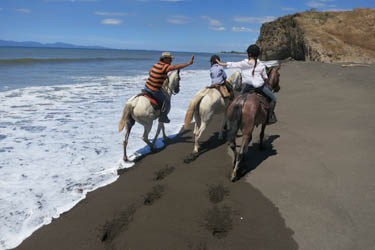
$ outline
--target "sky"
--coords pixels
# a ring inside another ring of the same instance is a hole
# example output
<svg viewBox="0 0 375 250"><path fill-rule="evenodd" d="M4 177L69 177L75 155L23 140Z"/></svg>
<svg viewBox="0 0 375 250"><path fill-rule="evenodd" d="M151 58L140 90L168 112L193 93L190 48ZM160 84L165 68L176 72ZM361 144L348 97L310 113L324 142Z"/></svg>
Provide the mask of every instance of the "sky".
<svg viewBox="0 0 375 250"><path fill-rule="evenodd" d="M63 42L79 45L95 45L119 49L137 49L179 51L199 52L244 51L248 45L256 42L262 23L271 21L286 15L308 10L313 8L319 11L344 11L356 8L375 8L375 0L228 0L83 0L0 0L0 40L25 41L33 41L45 43Z"/></svg>

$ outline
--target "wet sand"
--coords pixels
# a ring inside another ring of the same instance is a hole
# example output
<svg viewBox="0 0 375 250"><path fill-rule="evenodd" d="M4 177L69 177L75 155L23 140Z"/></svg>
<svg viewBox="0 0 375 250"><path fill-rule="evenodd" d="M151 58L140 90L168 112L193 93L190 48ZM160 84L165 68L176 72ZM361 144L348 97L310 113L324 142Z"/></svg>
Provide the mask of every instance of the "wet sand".
<svg viewBox="0 0 375 250"><path fill-rule="evenodd" d="M202 138L202 152L196 160L187 164L183 162L194 147L191 130L184 130L164 148L139 160L133 168L122 172L118 181L91 193L73 209L37 231L16 249L118 249L147 250L190 249L195 250L220 249L283 249L287 250L300 249L375 249L375 240L372 235L375 230L375 204L374 127L375 67L344 67L332 64L289 62L281 65L281 90L278 94L277 116L280 122L266 128L266 151L259 151L257 147L259 129L255 130L242 171L243 177L235 183L230 182L229 177L232 167L232 154L225 143L216 139L221 117L216 117Z"/></svg>

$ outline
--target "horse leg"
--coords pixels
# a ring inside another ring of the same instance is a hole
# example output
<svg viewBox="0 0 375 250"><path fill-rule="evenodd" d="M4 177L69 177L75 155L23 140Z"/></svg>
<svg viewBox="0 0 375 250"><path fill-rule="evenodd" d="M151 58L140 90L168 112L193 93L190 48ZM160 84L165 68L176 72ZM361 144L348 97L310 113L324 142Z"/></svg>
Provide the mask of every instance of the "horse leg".
<svg viewBox="0 0 375 250"><path fill-rule="evenodd" d="M236 155L235 165L232 173L231 180L231 181L235 181L235 180L237 177L237 172L239 168L241 162L242 162L244 155L247 151L248 144L249 144L252 138L251 134L246 133L244 134L243 135L240 150Z"/></svg>
<svg viewBox="0 0 375 250"><path fill-rule="evenodd" d="M125 134L123 144L123 159L124 161L128 161L126 150L127 144L128 144L128 140L130 133L131 129L135 123L135 121L134 119L130 117L126 122L125 129Z"/></svg>
<svg viewBox="0 0 375 250"><path fill-rule="evenodd" d="M148 137L149 133L150 132L152 127L152 123L150 124L148 124L144 125L144 132L142 138L143 141L150 147L151 151L154 149L153 144L149 141Z"/></svg>
<svg viewBox="0 0 375 250"><path fill-rule="evenodd" d="M194 114L195 125L194 128L194 135L197 135L198 132L201 124L201 120L199 114L198 115L196 111Z"/></svg>
<svg viewBox="0 0 375 250"><path fill-rule="evenodd" d="M200 128L198 130L196 135L195 136L195 140L193 153L195 154L198 153L199 149L199 140L203 132L206 128L207 124L204 120L200 125Z"/></svg>
<svg viewBox="0 0 375 250"><path fill-rule="evenodd" d="M165 127L163 122L162 126L163 140L163 141L167 141L169 139L166 134L165 131Z"/></svg>
<svg viewBox="0 0 375 250"><path fill-rule="evenodd" d="M155 145L157 138L163 126L163 123L162 122L158 122L158 125L156 133L152 143L152 145Z"/></svg>
<svg viewBox="0 0 375 250"><path fill-rule="evenodd" d="M223 140L223 135L225 127L227 122L227 118L225 114L224 117L224 118L222 122L221 129L219 133L219 137L218 138L219 140Z"/></svg>
<svg viewBox="0 0 375 250"><path fill-rule="evenodd" d="M262 124L260 135L260 141L259 146L260 150L264 150L265 148L263 144L264 134L266 126L266 123Z"/></svg>

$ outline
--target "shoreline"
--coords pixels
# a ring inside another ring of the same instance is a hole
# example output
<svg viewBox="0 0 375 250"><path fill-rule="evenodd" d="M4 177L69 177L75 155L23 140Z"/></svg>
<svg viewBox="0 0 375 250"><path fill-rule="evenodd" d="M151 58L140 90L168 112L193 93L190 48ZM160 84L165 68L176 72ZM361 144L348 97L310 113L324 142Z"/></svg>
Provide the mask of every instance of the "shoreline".
<svg viewBox="0 0 375 250"><path fill-rule="evenodd" d="M119 172L120 176L115 182L91 192L71 210L37 231L15 249L183 249L192 250L207 249L305 249L309 250L348 249L370 249L375 243L371 234L375 229L374 189L373 178L374 174L372 149L375 145L372 125L375 121L373 95L375 88L372 78L375 67L352 67L346 68L333 64L289 62L281 65L281 91L277 94L278 104L275 111L280 122L266 128L266 151L259 151L257 147L259 128L254 132L245 163L245 173L239 181L232 183L229 179L232 161L227 145L217 140L217 133L220 121L217 115L201 138L203 151L195 161L185 165L184 160L193 149L192 127L179 133L166 147L144 156L131 168Z"/></svg>

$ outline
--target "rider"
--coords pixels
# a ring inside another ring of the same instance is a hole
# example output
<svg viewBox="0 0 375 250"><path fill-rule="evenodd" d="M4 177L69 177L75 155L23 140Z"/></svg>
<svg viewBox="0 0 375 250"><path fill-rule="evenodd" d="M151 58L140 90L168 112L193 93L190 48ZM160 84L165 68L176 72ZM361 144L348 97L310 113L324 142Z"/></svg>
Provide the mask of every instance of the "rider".
<svg viewBox="0 0 375 250"><path fill-rule="evenodd" d="M218 64L217 61L220 61L220 57L216 55L212 55L210 59L211 66L210 70L211 84L210 86L217 84L224 85L227 78L227 76L225 72L223 67Z"/></svg>
<svg viewBox="0 0 375 250"><path fill-rule="evenodd" d="M152 68L150 69L148 78L145 85L144 90L152 94L152 96L156 98L158 103L161 103L162 105L159 121L165 123L169 123L170 121L167 116L170 108L170 99L165 96L161 90L164 82L168 77L167 73L174 70L181 69L193 64L194 60L194 54L191 58L188 63L182 64L170 65L172 61L173 57L172 57L170 52L163 52L158 63L154 64Z"/></svg>
<svg viewBox="0 0 375 250"><path fill-rule="evenodd" d="M218 59L217 63L222 66L225 66L229 68L241 68L243 83L244 85L241 91L241 94L247 93L252 89L259 89L271 100L267 120L268 118L268 124L273 124L277 122L276 115L275 117L274 111L276 103L276 98L272 91L267 88L264 84L268 79L265 66L262 62L257 59L260 54L260 48L254 44L249 46L247 50L248 58L243 60L239 62L233 62L221 63Z"/></svg>
<svg viewBox="0 0 375 250"><path fill-rule="evenodd" d="M227 76L225 72L223 67L216 62L220 61L220 57L216 55L212 55L210 59L211 66L210 70L211 84L207 87L212 88L217 88L223 97L224 98L229 98L229 100L233 100L234 96L233 90L229 89L228 90L228 85L226 80Z"/></svg>

